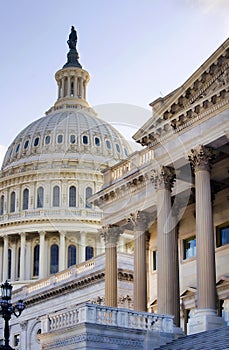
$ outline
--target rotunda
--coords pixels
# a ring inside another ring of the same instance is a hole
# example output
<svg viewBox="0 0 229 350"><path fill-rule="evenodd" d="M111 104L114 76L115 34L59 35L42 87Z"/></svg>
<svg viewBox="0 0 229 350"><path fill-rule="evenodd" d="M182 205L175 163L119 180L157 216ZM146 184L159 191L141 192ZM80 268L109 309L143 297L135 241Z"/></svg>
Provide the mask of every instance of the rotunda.
<svg viewBox="0 0 229 350"><path fill-rule="evenodd" d="M100 119L97 114L89 105L86 99L86 90L89 79L89 73L82 68L76 48L77 35L72 37L71 33L68 40L69 50L67 57L67 63L55 75L58 87L58 98L54 105L47 111L45 116L33 122L18 134L7 150L2 167L0 177L0 279L20 284L36 279L39 279L85 261L102 252L103 248L98 231L101 224L102 211L88 201L90 196L101 189L103 182L102 170L108 166L125 158L132 152L129 144L118 131L106 122Z"/></svg>

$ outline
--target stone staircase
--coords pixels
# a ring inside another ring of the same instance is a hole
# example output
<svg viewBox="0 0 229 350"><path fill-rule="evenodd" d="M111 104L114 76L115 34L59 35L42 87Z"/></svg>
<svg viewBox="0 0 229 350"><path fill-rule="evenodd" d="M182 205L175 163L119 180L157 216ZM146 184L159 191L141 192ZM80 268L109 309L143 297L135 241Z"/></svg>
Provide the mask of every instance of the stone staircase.
<svg viewBox="0 0 229 350"><path fill-rule="evenodd" d="M173 342L164 345L154 350L229 350L229 326L224 326L224 327L212 330L191 335L182 337L172 341Z"/></svg>

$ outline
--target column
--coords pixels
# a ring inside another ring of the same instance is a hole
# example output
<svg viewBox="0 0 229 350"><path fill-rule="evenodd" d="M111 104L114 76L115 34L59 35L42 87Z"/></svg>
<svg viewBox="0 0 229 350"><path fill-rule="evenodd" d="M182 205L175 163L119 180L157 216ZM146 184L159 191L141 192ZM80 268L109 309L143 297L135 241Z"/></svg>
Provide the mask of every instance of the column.
<svg viewBox="0 0 229 350"><path fill-rule="evenodd" d="M80 81L80 97L83 98L83 79L81 76Z"/></svg>
<svg viewBox="0 0 229 350"><path fill-rule="evenodd" d="M39 279L41 279L45 277L45 261L46 263L45 254L45 233L46 232L43 231L39 232L40 240L39 258Z"/></svg>
<svg viewBox="0 0 229 350"><path fill-rule="evenodd" d="M139 311L147 311L147 286L146 265L146 235L145 230L146 232L148 226L147 223L147 219L146 215L142 212L136 211L135 213L131 213L128 220L133 225L134 235L134 310Z"/></svg>
<svg viewBox="0 0 229 350"><path fill-rule="evenodd" d="M67 79L67 96L70 97L71 88L70 84L71 86L70 80L70 76L68 76Z"/></svg>
<svg viewBox="0 0 229 350"><path fill-rule="evenodd" d="M32 254L31 256L32 250L32 244L30 239L29 241L27 236L26 245L26 260L25 264L26 268L25 273L25 279L27 280L31 279L32 273L33 264L32 259Z"/></svg>
<svg viewBox="0 0 229 350"><path fill-rule="evenodd" d="M15 281L19 275L19 271L17 275L16 274L16 266L18 266L18 258L16 252L17 245L16 247L16 241L14 240L12 241L11 242L11 275L10 277L11 281Z"/></svg>
<svg viewBox="0 0 229 350"><path fill-rule="evenodd" d="M78 97L77 90L77 79L78 79L75 75L74 80L74 97Z"/></svg>
<svg viewBox="0 0 229 350"><path fill-rule="evenodd" d="M118 293L117 288L118 273L117 264L117 244L118 238L120 234L120 228L112 225L102 226L101 235L105 242L105 306L116 307L118 303L117 298Z"/></svg>
<svg viewBox="0 0 229 350"><path fill-rule="evenodd" d="M0 281L3 281L3 246L0 246Z"/></svg>
<svg viewBox="0 0 229 350"><path fill-rule="evenodd" d="M63 271L66 267L66 251L65 242L66 232L62 231L59 233L60 237L60 242L59 259L59 271Z"/></svg>
<svg viewBox="0 0 229 350"><path fill-rule="evenodd" d="M4 236L4 240L3 257L3 281L7 280L8 278L8 250L9 248L8 235L6 235Z"/></svg>
<svg viewBox="0 0 229 350"><path fill-rule="evenodd" d="M177 274L175 274L177 258L177 249L174 249L175 243L175 232L173 226L173 222L171 206L171 192L175 178L175 174L172 168L162 166L161 168L153 172L151 179L157 191L157 218L158 240L158 267L157 276L158 284L157 288L158 304L158 313L165 314L176 315L179 309L179 305L177 305L178 296L175 294L179 291L173 286L177 285Z"/></svg>
<svg viewBox="0 0 229 350"><path fill-rule="evenodd" d="M24 232L23 231L20 235L21 239L21 244L20 261L20 280L24 280L25 278L25 263L26 247L26 233Z"/></svg>
<svg viewBox="0 0 229 350"><path fill-rule="evenodd" d="M210 171L213 154L210 148L201 145L195 149L192 149L189 155L189 161L190 161L195 174L196 211L196 230L197 252L197 311L194 322L190 319L189 330L190 334L215 328L218 326L222 325L222 319L216 316L216 284L215 261L214 235L211 196Z"/></svg>
<svg viewBox="0 0 229 350"><path fill-rule="evenodd" d="M86 232L82 231L80 233L80 238L79 255L79 263L85 262L85 257L86 241Z"/></svg>

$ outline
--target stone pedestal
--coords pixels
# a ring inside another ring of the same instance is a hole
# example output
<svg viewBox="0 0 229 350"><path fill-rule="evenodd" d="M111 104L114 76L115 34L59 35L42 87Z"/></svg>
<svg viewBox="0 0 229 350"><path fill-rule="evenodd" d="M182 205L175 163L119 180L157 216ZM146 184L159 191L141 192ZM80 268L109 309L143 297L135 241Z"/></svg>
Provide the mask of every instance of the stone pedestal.
<svg viewBox="0 0 229 350"><path fill-rule="evenodd" d="M211 309L198 309L192 316L191 314L187 327L187 332L189 335L192 334L203 332L207 330L215 329L221 327L225 325L225 323L221 317L218 317L216 311L215 311Z"/></svg>

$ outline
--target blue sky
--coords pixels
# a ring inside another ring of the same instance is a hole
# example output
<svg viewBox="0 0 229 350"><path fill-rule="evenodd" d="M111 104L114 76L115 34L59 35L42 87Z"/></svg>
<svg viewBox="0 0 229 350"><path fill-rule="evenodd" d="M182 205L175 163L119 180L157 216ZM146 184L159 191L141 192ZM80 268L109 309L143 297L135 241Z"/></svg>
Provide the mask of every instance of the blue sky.
<svg viewBox="0 0 229 350"><path fill-rule="evenodd" d="M229 0L79 0L11 0L5 1L1 0L0 4L1 80L0 78L1 108L0 157L20 130L36 119L40 118L55 102L57 94L57 88L54 76L56 71L61 68L66 61L66 55L68 50L67 41L71 26L75 26L78 32L78 42L77 46L80 56L80 61L84 68L89 71L91 78L88 88L88 101L93 106L101 105L110 106L115 103L131 107L129 112L110 113L108 108L97 107L103 118L118 125L127 124L134 129L144 123L150 115L149 103L158 97L163 96L183 83L228 37L229 27ZM133 106L142 111L141 117L136 116L132 111Z"/></svg>

